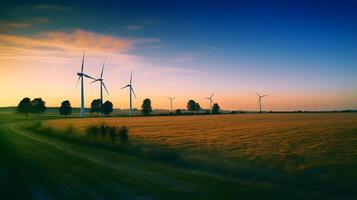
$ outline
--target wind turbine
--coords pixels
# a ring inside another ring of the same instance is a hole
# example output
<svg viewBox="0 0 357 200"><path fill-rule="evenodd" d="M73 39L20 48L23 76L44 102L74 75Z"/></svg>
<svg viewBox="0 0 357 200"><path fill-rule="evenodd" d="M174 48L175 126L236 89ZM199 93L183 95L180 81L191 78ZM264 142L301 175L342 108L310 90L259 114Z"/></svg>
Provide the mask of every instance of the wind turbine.
<svg viewBox="0 0 357 200"><path fill-rule="evenodd" d="M212 98L214 94L214 91L211 96L204 99L208 99L210 104L210 109L212 109L212 105L214 102L213 103L213 98Z"/></svg>
<svg viewBox="0 0 357 200"><path fill-rule="evenodd" d="M101 75L100 73L100 78L96 79L95 80L91 82L91 84L98 81L100 82L100 101L102 107L103 104L103 86L105 90L108 95L109 95L109 93L104 82L103 75L104 67L105 63L104 61L102 68Z"/></svg>
<svg viewBox="0 0 357 200"><path fill-rule="evenodd" d="M129 116L132 116L132 92L134 95L136 99L136 95L132 86L132 71L131 73L130 80L129 84L121 88L122 89L129 87L129 95L130 103Z"/></svg>
<svg viewBox="0 0 357 200"><path fill-rule="evenodd" d="M94 78L88 75L83 72L84 68L84 60L85 56L85 52L84 50L82 61L81 72L78 72L77 75L79 76L77 81L76 88L78 84L81 79L81 104L80 117L84 117L85 113L84 106L84 77L95 80Z"/></svg>
<svg viewBox="0 0 357 200"><path fill-rule="evenodd" d="M172 114L173 107L173 103L172 103L175 98L176 97L171 97L167 96L167 97L170 101L170 105L171 111Z"/></svg>
<svg viewBox="0 0 357 200"><path fill-rule="evenodd" d="M260 104L260 111L259 111L261 114L262 110L262 99L268 95L260 95L260 94L256 92L256 93L258 97L258 102L256 103Z"/></svg>

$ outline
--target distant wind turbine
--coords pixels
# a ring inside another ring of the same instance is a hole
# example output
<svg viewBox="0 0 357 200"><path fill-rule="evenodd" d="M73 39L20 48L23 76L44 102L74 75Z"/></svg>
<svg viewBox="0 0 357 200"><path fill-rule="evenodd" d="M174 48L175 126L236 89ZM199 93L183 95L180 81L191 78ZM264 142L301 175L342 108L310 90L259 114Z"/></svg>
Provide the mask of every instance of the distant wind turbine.
<svg viewBox="0 0 357 200"><path fill-rule="evenodd" d="M258 97L258 104L260 104L260 111L259 111L261 114L262 110L262 99L268 95L260 95L260 94L256 92L256 93Z"/></svg>
<svg viewBox="0 0 357 200"><path fill-rule="evenodd" d="M214 91L211 96L204 99L208 99L210 104L210 109L212 109L212 105L214 102L213 101Z"/></svg>
<svg viewBox="0 0 357 200"><path fill-rule="evenodd" d="M76 88L78 84L81 79L81 104L80 117L84 117L85 113L84 106L84 77L95 80L94 78L88 75L83 72L84 68L84 60L85 56L85 52L84 50L82 61L81 72L78 72L77 75L79 76L77 81L76 86Z"/></svg>
<svg viewBox="0 0 357 200"><path fill-rule="evenodd" d="M171 97L167 96L167 97L170 101L170 104L171 112L172 114L173 106L173 101L175 98L176 97Z"/></svg>
<svg viewBox="0 0 357 200"><path fill-rule="evenodd" d="M136 99L136 95L132 86L132 71L131 73L130 80L129 84L121 88L122 89L129 87L129 95L130 103L129 116L132 116L132 92L134 95Z"/></svg>
<svg viewBox="0 0 357 200"><path fill-rule="evenodd" d="M100 101L102 107L103 104L103 86L105 90L108 95L109 95L109 93L104 82L103 75L104 68L105 64L105 63L104 61L102 68L101 75L100 73L100 78L96 79L95 80L91 82L91 84L98 81L100 82Z"/></svg>

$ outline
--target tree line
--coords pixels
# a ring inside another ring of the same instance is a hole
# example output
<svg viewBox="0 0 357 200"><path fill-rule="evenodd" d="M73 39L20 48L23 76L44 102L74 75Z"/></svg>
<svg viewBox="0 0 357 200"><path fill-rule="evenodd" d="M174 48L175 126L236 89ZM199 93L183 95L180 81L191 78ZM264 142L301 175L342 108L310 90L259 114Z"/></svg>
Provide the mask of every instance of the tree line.
<svg viewBox="0 0 357 200"><path fill-rule="evenodd" d="M21 100L17 107L17 112L23 114L28 118L29 114L35 114L38 118L40 114L45 112L47 107L45 101L42 100L42 98L36 98L32 100L27 97ZM112 102L108 101L102 104L100 99L94 99L91 103L90 112L91 114L96 113L98 117L100 113L109 116L113 111L113 106ZM59 114L62 115L67 116L72 114L72 108L71 104L69 100L64 100L59 108ZM148 98L144 99L141 107L142 109L141 111L143 115L150 115L152 111L151 100ZM203 110L199 104L193 100L189 100L187 104L187 110L193 112ZM217 114L220 112L220 106L215 102L210 113ZM176 111L176 115L182 114L182 110L178 109Z"/></svg>

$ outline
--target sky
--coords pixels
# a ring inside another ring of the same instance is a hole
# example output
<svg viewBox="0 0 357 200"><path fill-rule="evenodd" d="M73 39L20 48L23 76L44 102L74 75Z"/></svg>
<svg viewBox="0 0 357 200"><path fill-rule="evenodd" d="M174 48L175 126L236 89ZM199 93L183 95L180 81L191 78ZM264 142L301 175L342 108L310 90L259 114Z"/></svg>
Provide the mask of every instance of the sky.
<svg viewBox="0 0 357 200"><path fill-rule="evenodd" d="M104 3L85 1L13 1L1 2L0 12L0 106L16 106L23 97L42 97L48 106L59 106L62 101L68 99L74 107L80 106L80 87L76 87L77 77L76 73L80 71L83 51L86 50L84 72L97 78L105 60L104 80L110 93L104 95L105 100L113 102L115 108L128 108L129 104L128 90L120 89L129 82L130 74L133 70L133 84L137 97L133 102L134 107L140 108L144 98L151 98L153 109L169 109L170 103L166 96L175 96L174 108L185 108L189 99L194 99L204 108L209 108L209 101L204 99L214 93L213 100L218 103L222 109L237 110L258 110L256 92L268 95L263 101L263 110L322 110L357 109L357 2L349 1L187 1L108 1ZM90 84L90 80L85 80L85 103L88 108L92 100L99 97L99 84Z"/></svg>

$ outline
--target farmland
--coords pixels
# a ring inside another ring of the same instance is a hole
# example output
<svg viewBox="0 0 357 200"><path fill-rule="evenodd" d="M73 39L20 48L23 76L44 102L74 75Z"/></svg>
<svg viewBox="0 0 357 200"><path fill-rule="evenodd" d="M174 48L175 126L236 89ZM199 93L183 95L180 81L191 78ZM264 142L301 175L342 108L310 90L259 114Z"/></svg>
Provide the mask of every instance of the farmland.
<svg viewBox="0 0 357 200"><path fill-rule="evenodd" d="M0 169L1 197L10 198L77 198L166 199L235 199L239 198L248 199L287 199L313 198L318 199L351 199L356 195L357 163L357 115L353 113L295 114L257 114L145 117L74 118L60 119L54 115L41 117L42 127L51 127L56 130L63 130L70 125L74 127L76 137L85 138L85 128L90 124L104 123L114 126L128 126L131 145L126 148L143 148L150 153L154 150L169 153L164 155L178 155L168 160L155 158L133 151L121 152L114 149L104 149L99 146L73 142L35 132L24 128L23 124L35 124L38 119L25 120L22 116L6 113L1 115L2 121L0 128Z"/></svg>
<svg viewBox="0 0 357 200"><path fill-rule="evenodd" d="M87 119L55 120L48 121L46 125L59 128L63 128L70 124L82 130L89 124L104 122L109 125L125 125L129 127L131 136L138 142L148 143L184 151L196 152L207 151L218 153L221 157L236 158L242 158L253 161L266 161L271 167L278 166L290 170L296 170L314 167L333 165L357 165L357 114L268 114L264 115L248 114L249 115L195 116L119 118L111 118L99 120L95 118Z"/></svg>

